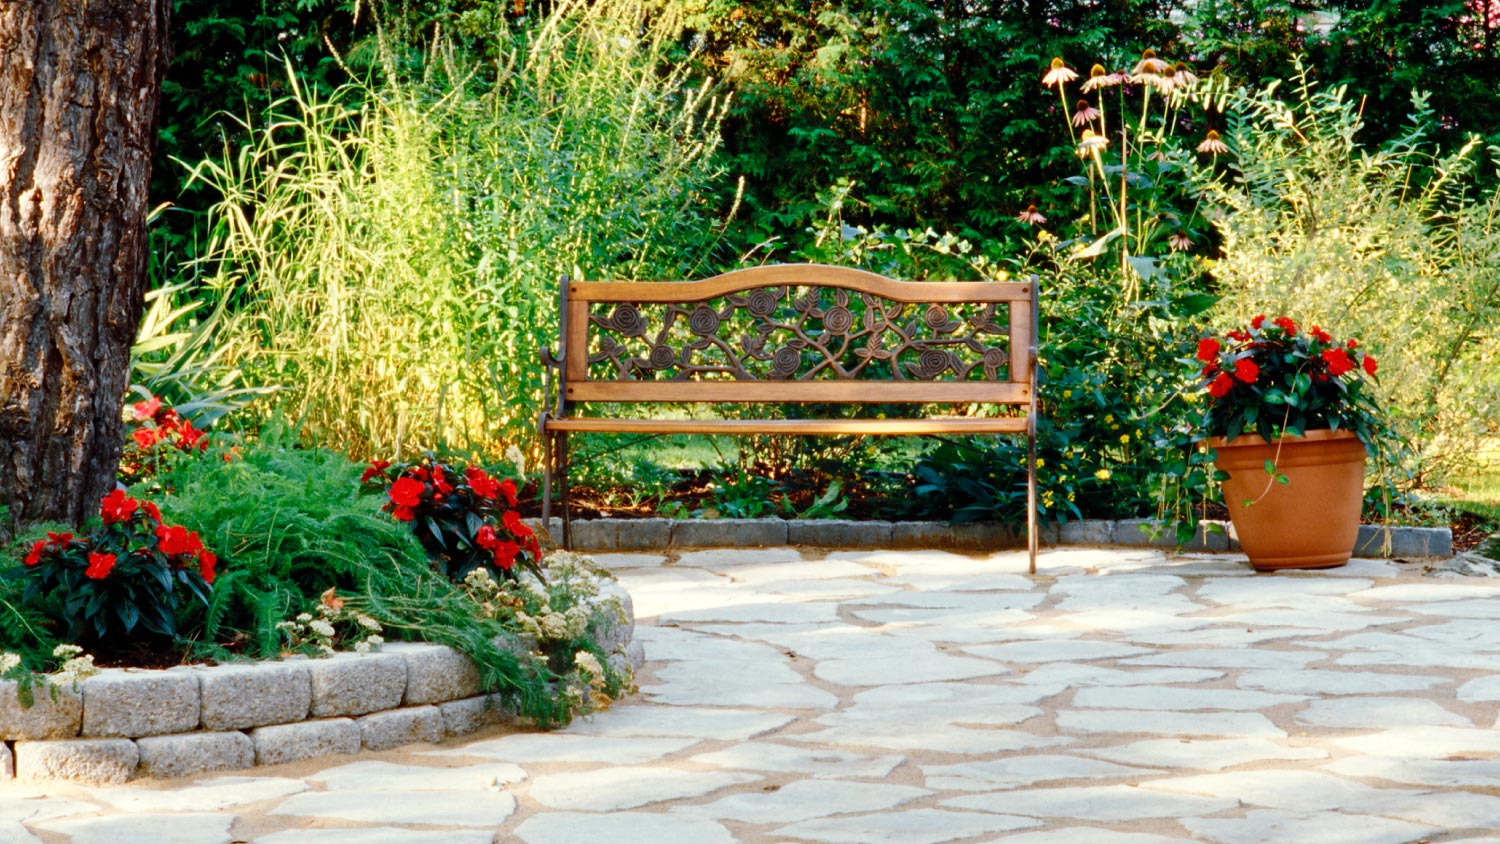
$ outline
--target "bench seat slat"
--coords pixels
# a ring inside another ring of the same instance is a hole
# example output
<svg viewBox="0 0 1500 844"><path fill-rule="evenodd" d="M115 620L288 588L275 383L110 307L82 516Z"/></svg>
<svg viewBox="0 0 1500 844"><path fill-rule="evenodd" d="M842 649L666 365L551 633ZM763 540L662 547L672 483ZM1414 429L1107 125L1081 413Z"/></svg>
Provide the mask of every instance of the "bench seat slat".
<svg viewBox="0 0 1500 844"><path fill-rule="evenodd" d="M800 419L759 420L741 419L705 419L701 420L579 417L558 418L548 417L545 422L545 430L563 431L670 434L717 434L860 435L976 434L985 433L1027 433L1027 421L1024 417L974 418L872 419L834 419L822 420Z"/></svg>

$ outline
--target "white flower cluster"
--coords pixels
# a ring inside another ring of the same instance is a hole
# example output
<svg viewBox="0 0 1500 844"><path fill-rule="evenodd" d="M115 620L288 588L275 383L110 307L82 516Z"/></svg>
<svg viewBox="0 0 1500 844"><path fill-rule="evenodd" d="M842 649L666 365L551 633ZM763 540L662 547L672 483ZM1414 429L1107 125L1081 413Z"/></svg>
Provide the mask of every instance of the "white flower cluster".
<svg viewBox="0 0 1500 844"><path fill-rule="evenodd" d="M293 620L280 622L275 626L286 636L289 647L295 649L310 645L324 656L331 656L338 651L340 645L352 645L354 652L362 654L378 651L384 642L381 623L368 615L344 607L342 602L325 595L325 600L317 607L316 614L304 612L297 615ZM349 632L340 634L339 623L344 623Z"/></svg>
<svg viewBox="0 0 1500 844"><path fill-rule="evenodd" d="M52 656L63 658L64 662L56 672L48 676L49 680L58 684L66 682L76 685L83 680L101 672L94 664L94 656L84 653L82 648L76 645L65 644L56 646Z"/></svg>
<svg viewBox="0 0 1500 844"><path fill-rule="evenodd" d="M11 671L20 665L21 659L20 655L9 652L0 652L0 675L3 675Z"/></svg>

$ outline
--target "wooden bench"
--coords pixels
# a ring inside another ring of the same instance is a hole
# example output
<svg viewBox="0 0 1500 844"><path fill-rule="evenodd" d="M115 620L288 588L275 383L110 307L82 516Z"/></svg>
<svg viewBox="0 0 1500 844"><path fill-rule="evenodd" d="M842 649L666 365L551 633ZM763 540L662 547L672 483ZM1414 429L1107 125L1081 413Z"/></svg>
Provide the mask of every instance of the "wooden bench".
<svg viewBox="0 0 1500 844"><path fill-rule="evenodd" d="M543 349L544 391L556 404L542 413L538 426L546 447L542 516L550 519L554 478L560 486L564 548L571 546L568 491L569 433L848 435L1022 434L1028 438L1028 547L1033 574L1036 558L1035 377L1038 311L1036 282L903 282L855 269L806 264L762 266L691 282L562 282L560 350ZM677 419L579 415L582 404L763 403L995 404L1017 406L1018 415L873 419Z"/></svg>

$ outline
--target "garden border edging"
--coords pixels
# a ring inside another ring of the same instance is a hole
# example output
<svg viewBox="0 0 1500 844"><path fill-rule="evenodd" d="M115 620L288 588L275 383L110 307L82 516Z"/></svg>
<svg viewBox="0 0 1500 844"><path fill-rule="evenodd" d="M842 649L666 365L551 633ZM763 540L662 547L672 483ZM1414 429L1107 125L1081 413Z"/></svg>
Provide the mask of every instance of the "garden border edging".
<svg viewBox="0 0 1500 844"><path fill-rule="evenodd" d="M627 552L682 547L772 546L793 545L847 548L947 548L965 550L995 550L1025 547L1025 537L997 522L978 522L955 525L940 521L888 521L745 519L616 519L573 520L570 532L574 548L587 552ZM1146 519L1072 521L1066 524L1040 526L1040 542L1047 546L1110 546L1174 548L1177 542L1168 534L1154 539L1140 529L1154 520ZM1451 528L1361 526L1353 555L1366 558L1453 557ZM1240 550L1232 524L1205 520L1201 525L1217 525L1223 532L1210 532L1201 526L1198 535L1182 549L1188 551L1227 552ZM561 536L561 519L554 517L548 527L553 536Z"/></svg>
<svg viewBox="0 0 1500 844"><path fill-rule="evenodd" d="M328 658L293 657L281 660L164 669L106 669L74 685L56 685L54 694L38 686L32 707L20 706L16 681L0 681L0 782L66 780L113 785L140 777L174 777L297 761L330 754L380 750L470 734L490 724L514 723L517 716L499 706L499 697L481 690L479 670L466 656L446 646L419 642L392 642L369 654L341 653ZM615 667L643 665L644 649L634 638L633 602L618 582L604 583L595 606L618 597L624 618L603 616L589 631Z"/></svg>

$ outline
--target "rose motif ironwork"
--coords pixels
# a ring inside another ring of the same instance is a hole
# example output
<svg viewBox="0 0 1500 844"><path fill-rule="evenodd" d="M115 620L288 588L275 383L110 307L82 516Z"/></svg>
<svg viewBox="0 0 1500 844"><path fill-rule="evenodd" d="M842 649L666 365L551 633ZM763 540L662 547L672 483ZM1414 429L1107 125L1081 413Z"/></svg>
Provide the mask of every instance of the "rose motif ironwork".
<svg viewBox="0 0 1500 844"><path fill-rule="evenodd" d="M779 294L771 289L763 289L751 290L746 297L746 309L753 317L764 318L771 316L776 310L779 300Z"/></svg>
<svg viewBox="0 0 1500 844"><path fill-rule="evenodd" d="M639 310L635 305L625 303L617 304L609 318L610 326L618 332L631 337L643 335L646 329L646 323Z"/></svg>
<svg viewBox="0 0 1500 844"><path fill-rule="evenodd" d="M648 357L648 361L651 368L658 370L671 368L676 362L677 356L672 347L662 344L657 344L652 347Z"/></svg>
<svg viewBox="0 0 1500 844"><path fill-rule="evenodd" d="M801 364L802 358L801 352L790 347L783 347L776 350L772 357L771 373L773 377L785 378L794 374Z"/></svg>
<svg viewBox="0 0 1500 844"><path fill-rule="evenodd" d="M823 317L823 323L825 331L831 334L840 335L846 334L853 327L854 319L852 312L846 307L837 306L828 310Z"/></svg>
<svg viewBox="0 0 1500 844"><path fill-rule="evenodd" d="M703 337L712 336L717 330L721 321L719 314L707 305L703 304L696 307L689 318L689 327L693 333Z"/></svg>

